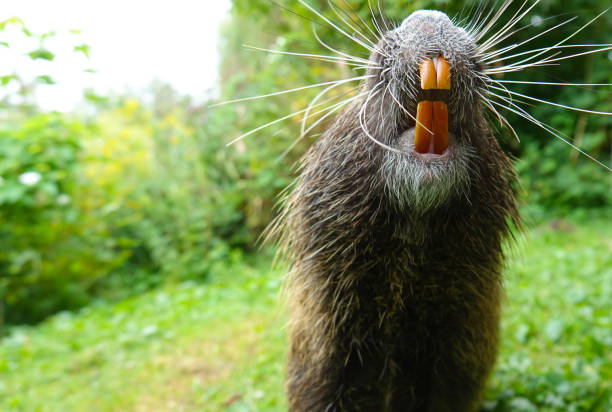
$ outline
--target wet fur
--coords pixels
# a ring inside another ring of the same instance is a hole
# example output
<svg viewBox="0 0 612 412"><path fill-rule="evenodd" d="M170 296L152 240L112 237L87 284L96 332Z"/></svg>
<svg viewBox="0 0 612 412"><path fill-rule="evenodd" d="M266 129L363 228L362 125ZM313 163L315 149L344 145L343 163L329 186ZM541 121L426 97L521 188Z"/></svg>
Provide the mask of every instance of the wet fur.
<svg viewBox="0 0 612 412"><path fill-rule="evenodd" d="M434 43L435 48L442 48L454 68L461 63L471 67L454 75L450 106L455 143L462 147L447 164L422 163L415 156L393 153L372 142L358 120L366 97L354 101L311 148L304 159L298 181L286 200L283 213L273 226L291 266L287 286L291 314L289 356L286 381L290 411L475 411L496 356L502 282L503 240L510 235L510 224L520 222L511 186L516 177L511 164L485 123L479 102L469 91L470 71L478 69L466 50L454 55L443 48L453 46ZM365 111L364 122L373 137L397 149L410 143L402 140L403 132L413 125L383 89L380 93L369 95L371 108ZM365 92L389 85L411 111L417 106L410 91L415 89L414 79L383 79L383 72L370 69L377 77L364 85ZM411 66L401 53L418 62L432 47L418 51L406 46L406 34L398 33L379 43L379 47L396 50L394 64Z"/></svg>

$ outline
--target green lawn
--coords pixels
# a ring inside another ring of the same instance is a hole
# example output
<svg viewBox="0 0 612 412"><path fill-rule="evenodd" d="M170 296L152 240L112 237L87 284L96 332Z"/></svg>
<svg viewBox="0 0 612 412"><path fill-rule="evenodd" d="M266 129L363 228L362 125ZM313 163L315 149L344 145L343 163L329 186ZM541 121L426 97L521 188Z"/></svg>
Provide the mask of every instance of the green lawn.
<svg viewBox="0 0 612 412"><path fill-rule="evenodd" d="M269 259L261 258L257 264L217 269L209 282L173 285L115 304L101 304L74 314L62 313L35 327L17 328L0 345L0 411L281 411L285 409L282 376L286 348L283 305L278 299L281 272L269 270ZM535 228L514 248L506 279L508 299L505 304L502 345L497 369L491 381L485 405L486 410L513 411L612 411L612 221L599 220L583 224L556 222Z"/></svg>

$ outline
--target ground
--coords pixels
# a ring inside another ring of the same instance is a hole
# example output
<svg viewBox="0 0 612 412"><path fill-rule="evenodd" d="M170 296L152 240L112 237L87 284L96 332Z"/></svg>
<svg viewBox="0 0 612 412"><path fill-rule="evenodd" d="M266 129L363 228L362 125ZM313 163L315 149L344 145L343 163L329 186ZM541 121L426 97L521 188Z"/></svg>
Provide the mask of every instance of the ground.
<svg viewBox="0 0 612 412"><path fill-rule="evenodd" d="M270 268L270 259L262 258L231 267L219 267L205 283L188 282L172 285L117 303L101 303L74 313L61 313L36 326L13 328L7 338L0 342L0 410L7 411L284 411L283 374L286 346L284 305L279 296L282 272ZM497 367L490 383L483 409L489 411L612 411L612 221L600 219L592 221L557 220L533 227L509 249L511 256L506 273L506 298L502 327L502 342Z"/></svg>

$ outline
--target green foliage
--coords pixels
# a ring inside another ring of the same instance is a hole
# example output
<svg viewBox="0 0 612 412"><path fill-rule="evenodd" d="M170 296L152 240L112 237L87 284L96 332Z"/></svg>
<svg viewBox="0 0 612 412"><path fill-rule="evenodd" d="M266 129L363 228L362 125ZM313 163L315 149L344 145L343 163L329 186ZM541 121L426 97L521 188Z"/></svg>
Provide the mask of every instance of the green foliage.
<svg viewBox="0 0 612 412"><path fill-rule="evenodd" d="M48 50L44 49L38 49L28 53L28 55L32 60L36 60L38 59L51 61L56 57L53 53Z"/></svg>
<svg viewBox="0 0 612 412"><path fill-rule="evenodd" d="M583 224L557 219L529 235L524 244L524 255L514 260L506 277L507 301L504 309L501 356L489 390L488 411L606 411L612 408L612 361L608 350L612 342L610 331L612 327L610 294L612 290L612 255L610 221L606 219Z"/></svg>
<svg viewBox="0 0 612 412"><path fill-rule="evenodd" d="M0 234L0 295L5 300L8 322L35 321L58 308L75 308L89 302L88 291L92 282L119 264L123 257L114 251L114 241L108 237L104 220L96 219L86 205L88 181L82 178L81 156L82 152L82 141L89 131L81 122L56 114L44 114L29 118L20 126L10 126L0 131Z"/></svg>

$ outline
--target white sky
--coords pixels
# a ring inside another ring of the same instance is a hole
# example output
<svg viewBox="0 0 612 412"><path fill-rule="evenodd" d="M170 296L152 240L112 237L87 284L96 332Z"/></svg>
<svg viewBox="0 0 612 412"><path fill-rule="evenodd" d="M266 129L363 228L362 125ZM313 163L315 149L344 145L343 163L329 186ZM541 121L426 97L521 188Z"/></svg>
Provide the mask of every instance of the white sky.
<svg viewBox="0 0 612 412"><path fill-rule="evenodd" d="M30 30L38 34L55 29L57 35L45 43L46 47L57 54L52 64L42 61L33 62L22 55L37 48L37 43L11 31L0 38L9 42L11 49L0 46L0 76L16 71L28 75L50 74L58 84L51 86L40 86L37 101L45 109L69 111L81 100L84 87L93 87L97 93L105 94L111 91L122 92L127 90L140 91L156 79L172 84L180 92L202 99L217 81L217 45L219 25L229 11L229 0L176 0L172 1L138 0L1 0L0 21L16 16L22 19ZM91 60L72 52L72 46L85 43L91 46ZM70 34L69 29L83 30L81 35ZM90 68L98 71L94 74L83 72Z"/></svg>

